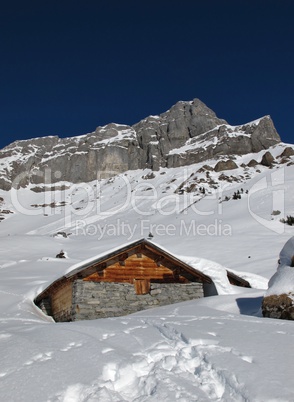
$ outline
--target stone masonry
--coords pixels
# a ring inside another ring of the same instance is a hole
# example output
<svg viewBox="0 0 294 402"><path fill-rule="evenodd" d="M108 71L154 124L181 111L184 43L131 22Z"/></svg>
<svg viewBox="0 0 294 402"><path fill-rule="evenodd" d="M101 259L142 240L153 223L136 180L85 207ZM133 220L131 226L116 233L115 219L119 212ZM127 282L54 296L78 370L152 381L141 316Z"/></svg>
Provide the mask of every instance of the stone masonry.
<svg viewBox="0 0 294 402"><path fill-rule="evenodd" d="M164 284L160 283L151 283L149 294L136 295L133 284L125 283L95 282L76 280L73 287L73 304L72 319L73 321L121 316L127 315L138 311L160 306L167 305L203 297L203 287L202 283L175 284L175 283Z"/></svg>

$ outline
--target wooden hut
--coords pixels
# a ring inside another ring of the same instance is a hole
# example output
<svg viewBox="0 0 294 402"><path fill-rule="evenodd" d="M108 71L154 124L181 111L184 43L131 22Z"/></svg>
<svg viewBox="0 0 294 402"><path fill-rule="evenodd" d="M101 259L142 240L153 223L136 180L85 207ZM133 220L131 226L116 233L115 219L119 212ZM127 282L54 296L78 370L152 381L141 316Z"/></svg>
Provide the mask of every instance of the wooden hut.
<svg viewBox="0 0 294 402"><path fill-rule="evenodd" d="M35 303L47 314L53 317L55 321L59 322L119 316L125 315L150 308L203 297L205 293L205 285L213 286L212 279L146 239L142 239L100 256L80 265L54 282L35 298ZM230 282L243 286L250 285L232 273Z"/></svg>

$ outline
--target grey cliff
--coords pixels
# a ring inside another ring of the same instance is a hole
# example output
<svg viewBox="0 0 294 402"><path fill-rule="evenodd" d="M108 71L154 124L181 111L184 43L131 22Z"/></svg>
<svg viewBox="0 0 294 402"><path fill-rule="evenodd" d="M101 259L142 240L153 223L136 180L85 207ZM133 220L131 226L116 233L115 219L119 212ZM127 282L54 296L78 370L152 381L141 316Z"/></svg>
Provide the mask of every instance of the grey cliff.
<svg viewBox="0 0 294 402"><path fill-rule="evenodd" d="M192 101L176 103L170 110L157 116L150 116L136 124L132 126L113 124L102 127L98 127L94 132L80 136L68 138L60 138L56 136L39 138L15 142L0 150L0 188L8 190L13 186L24 186L30 183L52 183L60 181L66 181L74 183L85 182L107 177L130 170L149 168L156 171L161 167L178 167L200 162L213 158L220 158L260 151L280 142L280 138L270 117L266 116L254 122L239 126L230 126L225 120L218 118L214 112L198 99Z"/></svg>

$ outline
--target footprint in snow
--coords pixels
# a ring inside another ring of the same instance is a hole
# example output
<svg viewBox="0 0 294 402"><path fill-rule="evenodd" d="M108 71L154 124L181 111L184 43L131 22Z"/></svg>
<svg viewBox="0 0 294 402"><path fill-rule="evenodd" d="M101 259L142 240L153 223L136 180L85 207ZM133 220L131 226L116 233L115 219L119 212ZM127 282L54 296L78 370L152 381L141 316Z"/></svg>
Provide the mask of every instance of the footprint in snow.
<svg viewBox="0 0 294 402"><path fill-rule="evenodd" d="M116 335L115 333L111 333L107 334L103 334L101 339L99 340L105 340L109 338L110 337L112 337Z"/></svg>
<svg viewBox="0 0 294 402"><path fill-rule="evenodd" d="M11 334L7 333L1 333L0 336L0 340L2 340L7 339L11 337Z"/></svg>
<svg viewBox="0 0 294 402"><path fill-rule="evenodd" d="M107 393L107 397L99 400L143 400L154 393L159 386L167 395L172 393L178 400L188 401L205 400L245 400L246 391L238 381L234 374L217 367L210 359L215 353L228 354L234 355L250 364L254 361L250 356L246 356L228 347L222 347L216 339L187 339L185 335L174 326L158 321L144 322L145 326L152 325L159 333L161 337L157 344L143 351L134 354L130 362L108 362L104 365L96 394L100 396L100 389ZM104 348L101 353L109 353L112 348ZM106 339L115 334L104 334L102 339ZM217 336L217 333L211 332L210 337Z"/></svg>
<svg viewBox="0 0 294 402"><path fill-rule="evenodd" d="M129 334L133 331L137 329L142 329L147 328L147 325L137 325L139 326L135 326L127 329L123 331L124 333Z"/></svg>
<svg viewBox="0 0 294 402"><path fill-rule="evenodd" d="M49 360L53 359L52 358L52 356L53 352L46 352L45 354L41 353L35 356L30 360L24 363L25 366L28 366L36 362L41 362Z"/></svg>
<svg viewBox="0 0 294 402"><path fill-rule="evenodd" d="M253 357L250 356L240 355L240 358L245 361L249 363L253 363Z"/></svg>
<svg viewBox="0 0 294 402"><path fill-rule="evenodd" d="M78 343L72 342L68 344L69 345L64 348L60 349L60 350L64 352L68 351L73 348L76 347L76 348L82 346L82 343Z"/></svg>
<svg viewBox="0 0 294 402"><path fill-rule="evenodd" d="M106 348L102 350L101 353L104 354L108 353L114 350L115 349L110 348Z"/></svg>

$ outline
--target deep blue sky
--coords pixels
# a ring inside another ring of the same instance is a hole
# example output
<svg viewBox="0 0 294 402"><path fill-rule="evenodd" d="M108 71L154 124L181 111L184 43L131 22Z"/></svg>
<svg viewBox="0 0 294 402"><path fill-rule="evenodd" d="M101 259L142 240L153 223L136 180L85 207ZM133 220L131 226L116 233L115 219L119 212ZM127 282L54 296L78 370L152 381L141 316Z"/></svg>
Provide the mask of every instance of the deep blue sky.
<svg viewBox="0 0 294 402"><path fill-rule="evenodd" d="M294 100L294 0L188 0L126 1L80 0L20 1L8 0L0 4L0 148L15 140L48 135L71 136L93 131L97 126L112 122L133 124L150 114L162 113L179 100L191 100L198 97L218 114L232 124L241 124L270 113L280 135L285 142L294 142L292 127Z"/></svg>

